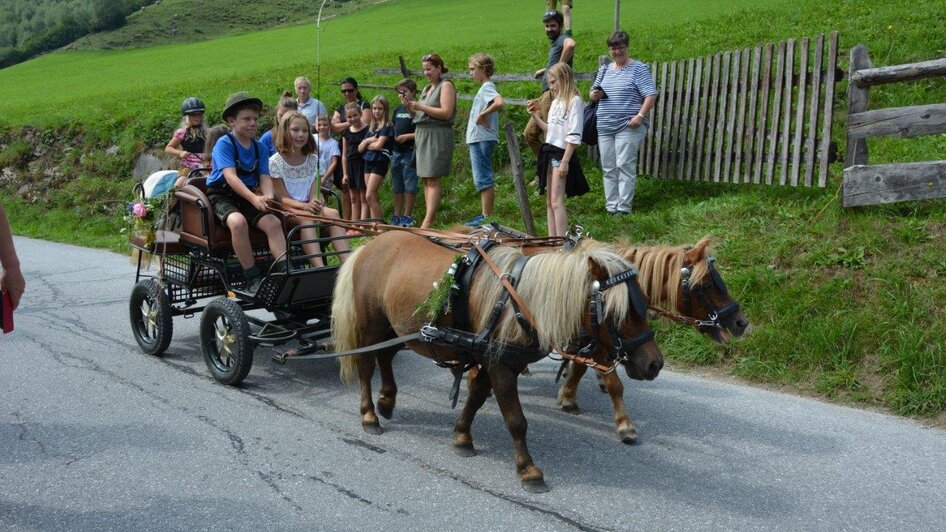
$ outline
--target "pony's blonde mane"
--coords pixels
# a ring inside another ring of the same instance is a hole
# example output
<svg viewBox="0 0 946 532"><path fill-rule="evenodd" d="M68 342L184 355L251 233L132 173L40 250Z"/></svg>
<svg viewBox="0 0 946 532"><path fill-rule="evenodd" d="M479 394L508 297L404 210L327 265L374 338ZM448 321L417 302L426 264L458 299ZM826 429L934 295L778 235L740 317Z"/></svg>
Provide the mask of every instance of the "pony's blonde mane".
<svg viewBox="0 0 946 532"><path fill-rule="evenodd" d="M622 255L639 269L641 287L649 304L668 310L683 310L680 287L681 273L686 253L690 248L686 246L620 246ZM708 243L708 237L704 237L694 248L704 250L693 263L688 265L691 270L690 280L694 283L702 279L709 274L709 268L705 257L714 254Z"/></svg>
<svg viewBox="0 0 946 532"><path fill-rule="evenodd" d="M539 254L531 257L522 274L516 289L536 321L540 350L549 351L556 347L562 348L579 336L582 322L587 312L592 281L589 259L598 264L609 277L625 271L631 266L615 250L604 245L580 247L570 251ZM492 307L504 290L497 277L488 266L482 265L474 275L469 299L478 302L477 308L471 308L471 324L477 332L486 326ZM508 303L494 330L494 342L497 350L504 344L530 345L531 340L515 318L511 303ZM628 290L608 290L604 295L605 318L620 323L627 319L629 308ZM519 249L497 246L488 253L501 272L509 272L522 253Z"/></svg>

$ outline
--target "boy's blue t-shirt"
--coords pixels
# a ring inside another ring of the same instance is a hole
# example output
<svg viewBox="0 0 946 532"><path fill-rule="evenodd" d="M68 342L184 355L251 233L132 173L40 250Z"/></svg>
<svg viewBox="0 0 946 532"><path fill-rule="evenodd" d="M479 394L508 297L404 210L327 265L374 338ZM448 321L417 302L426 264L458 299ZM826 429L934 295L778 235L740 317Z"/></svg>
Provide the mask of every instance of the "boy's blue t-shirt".
<svg viewBox="0 0 946 532"><path fill-rule="evenodd" d="M268 130L260 137L259 141L262 146L266 148L266 153L263 155L268 158L275 154L276 150L272 136L272 130Z"/></svg>
<svg viewBox="0 0 946 532"><path fill-rule="evenodd" d="M225 135L220 138L214 146L212 154L212 167L211 174L207 181L207 186L219 186L227 183L223 173L223 168L235 168L240 179L247 187L253 189L259 185L258 175L269 174L269 161L266 155L266 148L253 139L251 146L246 148L236 142L239 164L234 159L234 144L230 135ZM257 151L252 144L257 146L259 156L257 160Z"/></svg>

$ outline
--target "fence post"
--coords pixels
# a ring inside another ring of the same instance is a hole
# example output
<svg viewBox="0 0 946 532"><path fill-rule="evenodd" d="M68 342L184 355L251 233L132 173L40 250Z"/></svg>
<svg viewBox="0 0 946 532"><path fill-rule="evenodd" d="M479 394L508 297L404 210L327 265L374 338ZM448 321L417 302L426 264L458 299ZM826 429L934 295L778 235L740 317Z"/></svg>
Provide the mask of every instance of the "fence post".
<svg viewBox="0 0 946 532"><path fill-rule="evenodd" d="M854 72L872 67L867 47L860 44L851 49L848 83L848 116L857 113L863 112L867 110L869 95L869 88L858 88L853 81ZM868 150L865 138L853 138L847 134L845 163L845 167L861 164L868 164Z"/></svg>
<svg viewBox="0 0 946 532"><path fill-rule="evenodd" d="M536 236L534 221L529 203L529 197L525 182L524 171L524 167L514 125L510 122L506 122L504 128L517 197L526 232L532 236Z"/></svg>
<svg viewBox="0 0 946 532"><path fill-rule="evenodd" d="M410 73L403 56L399 56L400 69L404 78L408 78L410 77Z"/></svg>

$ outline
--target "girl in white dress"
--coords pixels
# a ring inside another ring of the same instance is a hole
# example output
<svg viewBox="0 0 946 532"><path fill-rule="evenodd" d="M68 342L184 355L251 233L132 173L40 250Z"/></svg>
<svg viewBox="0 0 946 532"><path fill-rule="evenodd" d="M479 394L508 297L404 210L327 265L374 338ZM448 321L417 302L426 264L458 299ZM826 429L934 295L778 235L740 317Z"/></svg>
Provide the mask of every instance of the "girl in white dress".
<svg viewBox="0 0 946 532"><path fill-rule="evenodd" d="M289 111L282 117L277 128L275 146L278 152L270 158L270 174L273 179L274 190L283 203L301 212L329 218L340 218L337 210L325 206L320 190L319 161L316 146L307 118L297 111ZM344 262L350 253L350 249L347 239L332 240L332 245L339 254L339 259ZM309 227L299 232L304 240L318 239L317 229ZM307 255L317 255L321 253L319 245L315 242L302 245ZM344 228L328 224L328 231L332 237L345 237ZM312 256L308 259L312 266L320 267L325 263L320 256Z"/></svg>

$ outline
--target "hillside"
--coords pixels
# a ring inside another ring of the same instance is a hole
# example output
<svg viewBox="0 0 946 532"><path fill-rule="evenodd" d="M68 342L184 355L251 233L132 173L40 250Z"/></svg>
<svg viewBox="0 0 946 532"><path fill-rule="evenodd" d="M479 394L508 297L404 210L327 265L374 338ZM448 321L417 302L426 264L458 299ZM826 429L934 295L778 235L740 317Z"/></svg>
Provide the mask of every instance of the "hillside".
<svg viewBox="0 0 946 532"><path fill-rule="evenodd" d="M841 164L832 165L828 188L815 190L640 179L634 216L619 220L602 215L600 172L586 165L593 192L568 203L570 218L590 228L597 239L680 244L713 234L724 277L754 325L750 335L722 348L686 329L660 324L658 339L675 367L696 367L778 387L929 418L946 425L946 204L943 200L848 210L840 209L837 197ZM178 120L177 107L184 96L201 94L215 117L229 92L246 89L272 103L297 74L319 76L317 90L330 105L338 101L337 80L352 74L364 83L390 84L395 79L371 75L375 67L395 67L401 54L417 69L420 55L437 50L454 71L463 71L468 55L483 50L495 54L499 72L525 72L541 66L548 45L539 22L540 2L399 0L331 20L322 35L322 65L315 64L314 25L274 29L191 44L164 45L125 51L86 51L52 54L0 72L0 197L21 234L122 250L121 211L130 189L132 160L144 150L163 147ZM839 29L843 70L850 46L866 43L877 65L925 60L946 55L946 26L929 22L941 18L942 0L900 4L883 1L669 0L622 9L624 26L632 33L631 56L648 61L677 59ZM576 11L577 69L592 69L612 22L612 2L598 2ZM479 201L471 184L467 151L459 148L446 187L442 224L470 219ZM870 142L872 162L928 160L946 156L946 136ZM894 106L946 101L946 81L936 80L874 90L873 105ZM518 214L507 169L499 169L497 218L517 226ZM840 84L833 140L844 146L845 84ZM503 96L535 96L535 83L500 83ZM522 128L526 117L521 108L510 108L502 118ZM543 197L532 197L533 213L544 213ZM464 127L468 105L461 105L458 129ZM473 93L472 83L459 82L459 92ZM509 164L501 144L496 161Z"/></svg>
<svg viewBox="0 0 946 532"><path fill-rule="evenodd" d="M70 48L78 50L93 50L138 48L160 44L189 43L214 39L220 37L284 26L292 26L316 21L322 0L162 0L143 8L128 17L125 25L114 30L92 34L73 43ZM323 20L354 12L366 6L395 0L326 0L323 10Z"/></svg>

